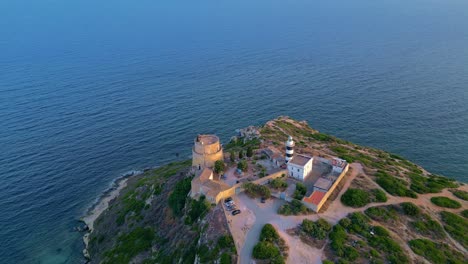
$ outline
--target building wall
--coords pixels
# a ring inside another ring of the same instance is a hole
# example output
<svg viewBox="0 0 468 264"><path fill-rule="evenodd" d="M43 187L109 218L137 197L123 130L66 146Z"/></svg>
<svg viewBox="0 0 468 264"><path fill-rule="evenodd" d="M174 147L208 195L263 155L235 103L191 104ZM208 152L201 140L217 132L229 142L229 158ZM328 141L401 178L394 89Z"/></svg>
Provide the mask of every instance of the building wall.
<svg viewBox="0 0 468 264"><path fill-rule="evenodd" d="M201 154L205 153L206 154L213 154L218 152L221 148L220 142L218 141L215 142L211 144L201 144L201 142L194 141L194 148L193 150L198 153Z"/></svg>
<svg viewBox="0 0 468 264"><path fill-rule="evenodd" d="M302 200L304 205L316 212L318 212L323 205L327 200L331 194L335 190L337 186L344 177L348 171L349 167L349 164L346 164L346 165L342 172L337 179L326 193L322 200L321 201L318 205L308 203L303 200Z"/></svg>
<svg viewBox="0 0 468 264"><path fill-rule="evenodd" d="M224 158L222 149L221 147L218 151L212 154L206 154L204 155L199 153L195 151L192 151L192 166L198 167L200 165L203 169L206 165L206 167L213 167L215 162L218 160L223 160Z"/></svg>

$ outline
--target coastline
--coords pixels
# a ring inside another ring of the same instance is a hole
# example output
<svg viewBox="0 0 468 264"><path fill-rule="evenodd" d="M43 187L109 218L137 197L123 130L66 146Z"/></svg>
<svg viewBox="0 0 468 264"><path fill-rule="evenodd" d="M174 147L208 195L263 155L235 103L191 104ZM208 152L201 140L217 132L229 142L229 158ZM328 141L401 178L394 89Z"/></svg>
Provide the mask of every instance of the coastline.
<svg viewBox="0 0 468 264"><path fill-rule="evenodd" d="M120 194L121 190L127 186L127 182L130 177L138 175L144 172L141 171L131 171L118 178L112 183L111 187L104 191L100 197L87 211L86 215L79 220L86 224L85 228L86 232L83 236L83 241L84 245L83 254L85 258L89 260L88 246L90 233L93 231L94 223L99 216L109 207L109 203Z"/></svg>

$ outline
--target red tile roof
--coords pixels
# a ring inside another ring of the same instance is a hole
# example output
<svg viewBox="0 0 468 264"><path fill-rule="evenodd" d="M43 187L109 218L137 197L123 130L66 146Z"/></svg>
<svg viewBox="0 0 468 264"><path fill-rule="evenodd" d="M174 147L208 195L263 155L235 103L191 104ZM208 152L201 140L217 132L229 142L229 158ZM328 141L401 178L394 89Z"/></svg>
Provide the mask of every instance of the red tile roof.
<svg viewBox="0 0 468 264"><path fill-rule="evenodd" d="M315 191L308 197L304 198L304 200L305 202L317 205L321 202L324 197L326 193L324 192L319 191Z"/></svg>

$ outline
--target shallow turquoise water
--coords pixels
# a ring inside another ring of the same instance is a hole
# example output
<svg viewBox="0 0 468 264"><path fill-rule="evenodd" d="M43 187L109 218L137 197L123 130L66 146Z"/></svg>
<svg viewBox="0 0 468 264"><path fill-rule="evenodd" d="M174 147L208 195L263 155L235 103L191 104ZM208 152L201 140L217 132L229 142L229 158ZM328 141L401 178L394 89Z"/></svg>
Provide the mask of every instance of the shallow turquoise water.
<svg viewBox="0 0 468 264"><path fill-rule="evenodd" d="M0 168L2 172L0 190L0 246L0 263L78 263L82 261L80 235L71 231L76 221L116 177L129 170L159 165L169 161L188 157L193 137L198 133L218 133L225 142L237 128L262 123L279 115L308 120L312 127L351 141L400 154L434 172L468 182L468 15L468 2L464 1L282 1L190 2L186 1L43 1L35 3L19 0L0 2Z"/></svg>

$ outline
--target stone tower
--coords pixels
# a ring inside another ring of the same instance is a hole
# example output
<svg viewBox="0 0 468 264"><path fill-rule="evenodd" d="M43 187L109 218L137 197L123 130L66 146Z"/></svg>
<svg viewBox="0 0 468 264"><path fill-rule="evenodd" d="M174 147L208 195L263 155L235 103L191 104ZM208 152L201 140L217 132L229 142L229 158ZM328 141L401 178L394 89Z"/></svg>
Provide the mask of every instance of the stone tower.
<svg viewBox="0 0 468 264"><path fill-rule="evenodd" d="M285 162L287 163L293 158L295 142L293 140L291 136L289 136L287 141L286 144L286 153Z"/></svg>
<svg viewBox="0 0 468 264"><path fill-rule="evenodd" d="M216 135L198 135L194 141L194 146L192 150L192 165L198 169L202 169L206 167L213 167L216 160L223 160L223 151L219 139Z"/></svg>

